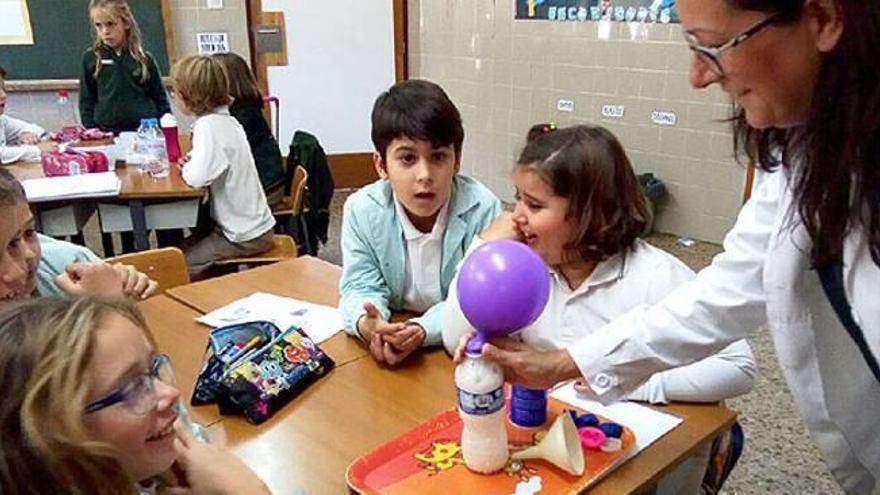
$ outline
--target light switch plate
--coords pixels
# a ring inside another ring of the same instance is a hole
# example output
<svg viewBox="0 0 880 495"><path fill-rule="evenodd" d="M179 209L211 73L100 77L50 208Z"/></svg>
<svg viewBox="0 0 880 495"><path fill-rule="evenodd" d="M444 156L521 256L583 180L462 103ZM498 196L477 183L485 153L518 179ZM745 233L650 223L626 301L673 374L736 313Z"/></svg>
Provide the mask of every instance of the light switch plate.
<svg viewBox="0 0 880 495"><path fill-rule="evenodd" d="M574 111L575 104L573 100L565 99L559 99L557 103L557 111L563 112L570 113Z"/></svg>

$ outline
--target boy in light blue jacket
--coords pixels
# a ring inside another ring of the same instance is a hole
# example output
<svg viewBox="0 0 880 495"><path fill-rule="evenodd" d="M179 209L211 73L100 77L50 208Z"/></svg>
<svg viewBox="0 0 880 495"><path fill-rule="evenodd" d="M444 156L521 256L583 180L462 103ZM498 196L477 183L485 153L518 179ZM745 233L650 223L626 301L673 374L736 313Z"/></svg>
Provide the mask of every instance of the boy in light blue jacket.
<svg viewBox="0 0 880 495"><path fill-rule="evenodd" d="M341 246L343 258L340 309L344 319L346 332L363 340L376 360L393 365L403 360L418 347L441 344L442 306L458 265L471 242L501 211L500 202L490 190L474 179L458 175L464 134L458 110L438 85L424 80L410 80L396 84L377 98L372 113L372 139L375 147L374 164L380 179L350 196L344 206ZM404 322L388 322L392 310L422 314Z"/></svg>

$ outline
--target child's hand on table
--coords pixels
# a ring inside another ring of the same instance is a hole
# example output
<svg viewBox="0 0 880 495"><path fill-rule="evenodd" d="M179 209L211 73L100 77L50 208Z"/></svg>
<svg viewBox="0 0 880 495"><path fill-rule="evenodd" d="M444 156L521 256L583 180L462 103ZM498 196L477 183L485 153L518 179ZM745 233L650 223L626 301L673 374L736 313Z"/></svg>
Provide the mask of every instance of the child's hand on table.
<svg viewBox="0 0 880 495"><path fill-rule="evenodd" d="M40 143L40 137L36 134L32 132L23 132L18 135L18 139L21 144L26 145L35 145Z"/></svg>
<svg viewBox="0 0 880 495"><path fill-rule="evenodd" d="M394 323L384 320L376 307L371 302L365 302L364 307L365 314L357 321L357 330L368 344L370 352L377 361L391 365L395 365L404 359L424 342L426 335L425 331L419 324L400 322Z"/></svg>

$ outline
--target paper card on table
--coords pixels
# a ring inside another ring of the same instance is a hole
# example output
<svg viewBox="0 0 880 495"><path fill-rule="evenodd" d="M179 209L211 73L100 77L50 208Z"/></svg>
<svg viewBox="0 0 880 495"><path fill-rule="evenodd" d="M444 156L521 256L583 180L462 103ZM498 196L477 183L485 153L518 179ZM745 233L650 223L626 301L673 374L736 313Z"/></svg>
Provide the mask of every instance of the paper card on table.
<svg viewBox="0 0 880 495"><path fill-rule="evenodd" d="M60 176L23 180L22 184L29 201L43 201L55 199L61 199L82 197L113 196L118 195L120 183L115 171L92 173L68 176Z"/></svg>
<svg viewBox="0 0 880 495"><path fill-rule="evenodd" d="M584 398L578 394L571 382L551 392L551 396L561 401L608 418L614 421L625 425L634 431L636 439L636 447L635 452L639 452L664 435L679 425L683 420L676 416L666 413L632 402L619 402L608 405Z"/></svg>
<svg viewBox="0 0 880 495"><path fill-rule="evenodd" d="M336 307L321 305L268 293L257 292L197 318L196 321L214 327L224 326L256 320L265 320L270 321L280 328L284 329L294 326L302 328L315 343L320 343L328 339L343 328L343 320Z"/></svg>

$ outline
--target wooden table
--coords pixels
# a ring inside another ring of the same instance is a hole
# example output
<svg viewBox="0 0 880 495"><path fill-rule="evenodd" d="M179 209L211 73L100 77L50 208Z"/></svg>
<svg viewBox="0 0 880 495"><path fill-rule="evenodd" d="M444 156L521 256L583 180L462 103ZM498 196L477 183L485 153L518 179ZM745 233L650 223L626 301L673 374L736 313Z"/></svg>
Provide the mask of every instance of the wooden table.
<svg viewBox="0 0 880 495"><path fill-rule="evenodd" d="M149 249L148 235L146 223L145 203L200 198L206 194L205 189L195 189L188 186L183 180L180 167L172 164L170 168L169 177L155 178L141 172L139 168L122 166L116 168L116 174L120 181L120 189L117 196L101 197L101 201L126 203L129 207L134 237L134 246L136 250ZM36 162L22 162L7 166L7 169L20 181L28 179L44 177L41 164ZM54 204L66 203L86 200L91 201L96 198L78 198L71 200L50 201Z"/></svg>
<svg viewBox="0 0 880 495"><path fill-rule="evenodd" d="M338 266L311 256L303 256L294 259L170 289L165 293L170 297L202 313L207 313L256 292L265 292L334 307L338 305L338 287L341 270ZM339 366L367 355L366 349L355 340L341 332L320 345Z"/></svg>
<svg viewBox="0 0 880 495"><path fill-rule="evenodd" d="M200 370L208 340L209 327L193 321L200 313L164 295L159 295L142 302L138 306L146 318L154 336L158 350L168 355L172 360L176 384L181 393L181 400L189 404L195 382ZM193 407L194 420L206 426L213 424L221 419L216 406Z"/></svg>
<svg viewBox="0 0 880 495"><path fill-rule="evenodd" d="M345 469L351 461L444 410L455 406L452 362L441 350L418 354L394 370L379 366L354 339L340 334L321 345L337 362L337 368L314 384L263 425L255 426L238 417L225 417L210 424L209 431L216 442L228 445L269 484L275 493L287 493L332 494L346 493ZM311 257L301 258L173 289L166 294L196 311L210 311L258 290L324 304L337 305L340 268ZM698 404L674 404L659 409L682 417L683 423L615 471L590 492L597 494L637 493L648 489L678 464L731 425L736 414L721 406ZM160 302L147 301L159 315L147 312L159 342L174 346L197 346L195 351L174 350L185 357L203 348L203 340L191 341L165 336L165 332L182 333L176 319L185 312L165 309L169 302L165 298ZM182 374L195 368L176 366Z"/></svg>

